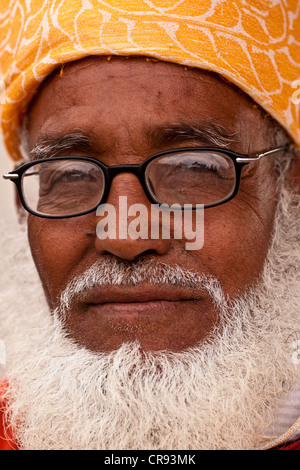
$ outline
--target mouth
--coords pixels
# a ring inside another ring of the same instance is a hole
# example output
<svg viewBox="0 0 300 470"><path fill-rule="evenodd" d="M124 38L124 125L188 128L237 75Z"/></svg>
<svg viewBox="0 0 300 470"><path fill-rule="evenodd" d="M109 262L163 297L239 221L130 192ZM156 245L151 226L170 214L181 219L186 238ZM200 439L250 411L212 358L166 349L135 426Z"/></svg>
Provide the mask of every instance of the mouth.
<svg viewBox="0 0 300 470"><path fill-rule="evenodd" d="M124 343L137 340L140 344L142 349L152 351L165 350L180 351L197 343L205 337L216 320L214 309L205 290L171 285L151 284L145 284L136 286L131 285L111 286L99 286L88 289L77 296L66 317L66 325L74 338L84 345L88 345L89 349L100 351L111 351L117 349Z"/></svg>
<svg viewBox="0 0 300 470"><path fill-rule="evenodd" d="M89 304L87 308L88 313L99 315L108 320L109 319L117 321L120 320L126 320L131 323L135 321L148 320L148 322L158 322L163 323L164 319L170 315L174 315L177 311L183 307L183 303L190 302L192 301L150 300L149 301L121 302L110 302L99 304Z"/></svg>
<svg viewBox="0 0 300 470"><path fill-rule="evenodd" d="M144 315L155 314L159 312L163 313L166 309L175 307L185 302L194 302L202 297L195 296L195 292L187 292L187 289L179 289L178 287L152 286L146 286L130 287L126 286L94 288L83 294L82 301L88 309L96 310L100 313L111 312L111 315L119 314L132 316L137 315Z"/></svg>

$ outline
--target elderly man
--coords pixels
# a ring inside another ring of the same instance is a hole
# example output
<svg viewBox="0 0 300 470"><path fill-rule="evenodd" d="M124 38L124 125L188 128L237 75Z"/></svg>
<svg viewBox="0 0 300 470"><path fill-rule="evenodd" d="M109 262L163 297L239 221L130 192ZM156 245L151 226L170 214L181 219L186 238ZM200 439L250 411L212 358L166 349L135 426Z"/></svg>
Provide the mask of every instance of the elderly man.
<svg viewBox="0 0 300 470"><path fill-rule="evenodd" d="M299 359L300 337L299 144L299 106L293 85L300 76L300 12L297 0L282 3L270 1L238 4L230 1L133 1L19 1L1 2L0 63L6 86L6 98L2 113L2 129L7 150L17 167L3 176L16 184L19 211L26 224L30 249L45 296L45 305L35 273L31 273L22 234L3 235L6 261L2 284L14 283L1 294L1 319L7 350L7 369L3 387L3 448L36 449L299 449L300 427ZM204 242L193 246L199 230L203 230ZM191 237L183 230L179 231L189 220ZM159 212L154 231L152 224L155 210Z"/></svg>

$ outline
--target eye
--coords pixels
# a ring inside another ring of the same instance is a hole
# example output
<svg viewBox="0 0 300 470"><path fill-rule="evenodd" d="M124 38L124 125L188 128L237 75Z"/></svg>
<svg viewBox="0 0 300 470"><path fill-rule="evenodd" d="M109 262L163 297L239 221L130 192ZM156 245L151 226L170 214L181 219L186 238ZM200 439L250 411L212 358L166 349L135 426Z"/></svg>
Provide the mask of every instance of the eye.
<svg viewBox="0 0 300 470"><path fill-rule="evenodd" d="M218 174L219 170L219 167L218 167L212 163L213 164L208 164L204 162L194 161L185 165L188 170L202 172L212 172Z"/></svg>
<svg viewBox="0 0 300 470"><path fill-rule="evenodd" d="M79 171L73 170L75 171L66 171L60 174L54 181L56 183L58 178L61 182L77 182L85 180L90 179L90 174Z"/></svg>
<svg viewBox="0 0 300 470"><path fill-rule="evenodd" d="M41 183L46 184L53 187L54 185L61 184L78 184L82 182L87 183L93 183L99 174L99 169L93 165L82 162L67 162L50 162L46 164L40 165L40 173Z"/></svg>

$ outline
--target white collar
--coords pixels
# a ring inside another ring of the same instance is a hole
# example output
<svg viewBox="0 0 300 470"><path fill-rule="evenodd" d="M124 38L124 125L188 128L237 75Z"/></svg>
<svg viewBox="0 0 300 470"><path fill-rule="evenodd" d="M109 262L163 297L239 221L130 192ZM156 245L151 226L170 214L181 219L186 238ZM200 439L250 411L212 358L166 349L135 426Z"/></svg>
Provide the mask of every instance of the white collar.
<svg viewBox="0 0 300 470"><path fill-rule="evenodd" d="M261 450L264 450L276 447L280 445L300 439L300 384L295 388L282 399L279 405L279 409L276 418L268 430L264 439L264 442L261 447Z"/></svg>

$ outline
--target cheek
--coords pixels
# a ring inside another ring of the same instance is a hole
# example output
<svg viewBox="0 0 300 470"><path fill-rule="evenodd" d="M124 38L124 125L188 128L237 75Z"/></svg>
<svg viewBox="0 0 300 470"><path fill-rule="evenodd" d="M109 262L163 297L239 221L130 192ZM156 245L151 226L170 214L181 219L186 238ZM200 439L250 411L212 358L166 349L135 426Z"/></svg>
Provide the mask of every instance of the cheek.
<svg viewBox="0 0 300 470"><path fill-rule="evenodd" d="M258 217L257 213L245 207L243 209L237 206L236 202L233 201L222 207L222 211L216 208L208 210L205 214L204 231L204 245L202 250L194 254L204 263L206 271L218 278L221 283L226 294L230 297L234 296L243 291L257 279L262 271L270 243L272 232L274 212L271 206L265 209L262 219Z"/></svg>
<svg viewBox="0 0 300 470"><path fill-rule="evenodd" d="M91 247L91 239L86 235L95 229L92 222L88 216L79 218L60 220L54 220L42 219L31 216L28 219L28 234L30 246L33 258L42 282L47 300L51 308L56 307L56 301L63 287L75 274L80 272L82 265L86 260Z"/></svg>

